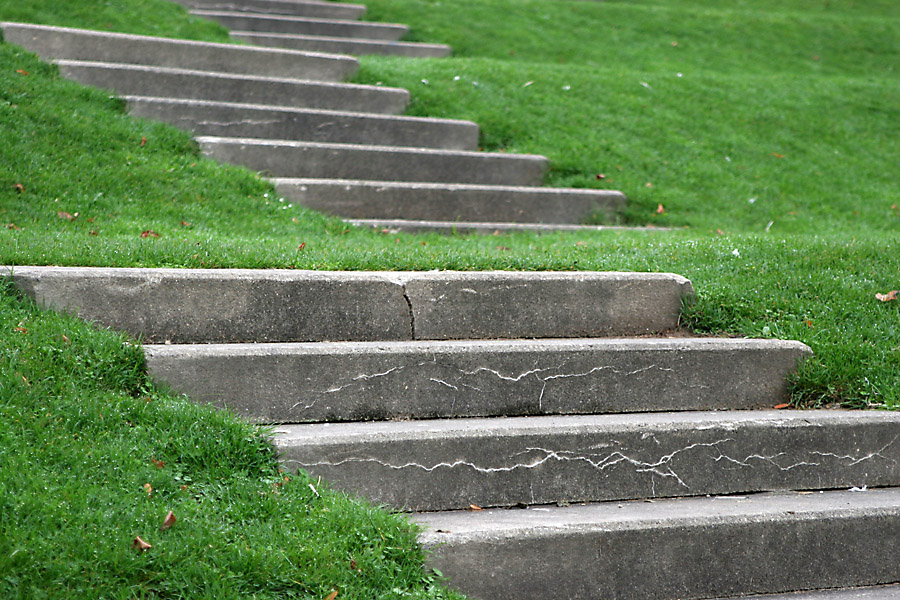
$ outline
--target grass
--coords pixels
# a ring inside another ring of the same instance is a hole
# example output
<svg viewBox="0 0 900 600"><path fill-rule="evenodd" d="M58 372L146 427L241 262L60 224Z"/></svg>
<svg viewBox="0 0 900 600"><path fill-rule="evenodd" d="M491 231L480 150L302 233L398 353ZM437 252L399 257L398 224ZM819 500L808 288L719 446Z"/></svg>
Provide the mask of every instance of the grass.
<svg viewBox="0 0 900 600"><path fill-rule="evenodd" d="M900 288L898 255L900 140L900 6L892 1L756 0L723 4L706 0L575 2L560 0L373 0L369 17L411 23L415 38L453 44L456 57L439 60L364 59L358 81L410 87L414 114L475 119L481 126L484 149L548 154L552 161L550 184L623 189L631 200L623 222L677 227L671 232L477 236L398 235L361 230L281 200L254 173L205 161L187 135L158 124L128 118L120 101L59 79L55 69L10 45L0 46L0 264L347 269L410 269L623 270L679 272L693 281L700 300L685 313L685 323L700 332L800 339L816 352L792 382L793 400L797 405L900 408L900 303L876 301L874 294ZM346 500L297 475L285 482L254 428L156 391L144 378L140 354L122 338L34 308L5 289L0 297L0 572L3 596L41 597L63 582L70 597L195 597L324 597L335 587L347 598L442 597L401 520ZM222 31L161 0L87 0L69 2L0 0L0 18L222 41ZM155 546L142 555L129 548L135 534ZM180 518L174 529L157 531L168 509Z"/></svg>

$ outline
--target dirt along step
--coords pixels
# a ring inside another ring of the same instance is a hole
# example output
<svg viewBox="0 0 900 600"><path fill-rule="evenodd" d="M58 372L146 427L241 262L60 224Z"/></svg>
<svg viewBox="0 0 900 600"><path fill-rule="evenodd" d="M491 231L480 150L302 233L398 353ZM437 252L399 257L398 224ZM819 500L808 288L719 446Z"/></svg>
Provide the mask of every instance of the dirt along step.
<svg viewBox="0 0 900 600"><path fill-rule="evenodd" d="M387 55L414 58L440 58L448 56L453 52L449 45L441 44L379 40L295 34L272 33L233 30L231 34L232 38L259 46L285 48L299 50L348 54L356 56L369 55Z"/></svg>
<svg viewBox="0 0 900 600"><path fill-rule="evenodd" d="M338 2L309 0L173 0L176 2L190 8L220 11L242 11L265 14L286 15L332 19L342 19L349 20L361 18L365 13L367 8L363 5Z"/></svg>
<svg viewBox="0 0 900 600"><path fill-rule="evenodd" d="M273 33L300 34L318 36L390 41L399 40L408 33L409 29L406 25L355 21L338 19L327 19L278 15L259 14L235 11L219 11L196 9L190 12L196 16L212 20L231 30L251 31Z"/></svg>

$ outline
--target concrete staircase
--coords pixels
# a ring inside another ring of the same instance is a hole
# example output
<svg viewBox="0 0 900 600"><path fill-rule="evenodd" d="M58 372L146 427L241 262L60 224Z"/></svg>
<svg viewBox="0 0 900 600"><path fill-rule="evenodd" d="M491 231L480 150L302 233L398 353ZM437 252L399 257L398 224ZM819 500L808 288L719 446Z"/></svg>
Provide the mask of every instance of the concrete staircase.
<svg viewBox="0 0 900 600"><path fill-rule="evenodd" d="M895 583L900 575L900 412L771 410L786 399L786 377L810 351L800 342L691 337L677 329L681 305L692 298L692 284L678 275L626 273L426 272L422 273L14 267L10 275L22 291L40 303L143 337L150 374L175 390L276 427L274 441L285 464L324 478L337 488L412 514L426 528L420 540L433 551L432 562L459 589L480 599L699 599ZM900 598L898 586L818 594L807 598Z"/></svg>

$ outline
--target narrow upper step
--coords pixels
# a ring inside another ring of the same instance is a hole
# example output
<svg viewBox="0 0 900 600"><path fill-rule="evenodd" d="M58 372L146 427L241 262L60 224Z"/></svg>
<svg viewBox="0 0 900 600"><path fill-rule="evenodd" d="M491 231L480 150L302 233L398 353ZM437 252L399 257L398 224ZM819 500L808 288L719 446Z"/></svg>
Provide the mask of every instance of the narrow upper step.
<svg viewBox="0 0 900 600"><path fill-rule="evenodd" d="M228 29L272 33L280 33L347 38L373 39L391 41L398 40L408 33L408 26L400 24L379 23L334 19L323 19L275 15L266 15L231 11L191 10L192 14L216 21Z"/></svg>
<svg viewBox="0 0 900 600"><path fill-rule="evenodd" d="M133 96L127 96L129 108L132 115L164 121L199 135L312 141L325 143L376 144L387 146L414 146L428 148L471 151L477 148L479 129L476 124L468 121L296 108L273 107L257 104Z"/></svg>
<svg viewBox="0 0 900 600"><path fill-rule="evenodd" d="M409 100L409 92L404 89L294 79L236 75L173 68L83 61L59 60L58 65L62 74L83 84L112 90L123 95L158 96L177 98L264 104L271 106L315 108L344 111L395 114L403 111Z"/></svg>
<svg viewBox="0 0 900 600"><path fill-rule="evenodd" d="M141 336L148 341L197 342L453 339L524 337L582 337L638 334L677 328L683 299L693 294L690 282L678 275L649 273L559 272L343 272L278 270L128 269L67 267L3 267L0 274L10 273L13 281L27 294L45 306L74 312L83 318Z"/></svg>
<svg viewBox="0 0 900 600"><path fill-rule="evenodd" d="M120 63L247 75L306 79L311 80L338 81L351 77L358 69L358 62L353 57L279 49L268 49L228 44L202 42L19 23L1 22L0 27L7 42L19 45L47 60L64 59Z"/></svg>
<svg viewBox="0 0 900 600"><path fill-rule="evenodd" d="M591 220L610 220L626 203L625 195L618 191L517 186L494 186L451 183L366 181L327 179L278 178L273 180L280 195L308 207L352 219L407 220L444 221L447 229L465 228L475 223L485 223L490 232L500 224L519 223L576 224Z"/></svg>
<svg viewBox="0 0 900 600"><path fill-rule="evenodd" d="M358 19L366 13L366 6L359 4L347 4L339 2L328 2L312 0L173 0L190 8L214 10L219 11L242 11L273 14L336 19Z"/></svg>
<svg viewBox="0 0 900 600"><path fill-rule="evenodd" d="M424 43L360 39L292 34L265 33L246 31L231 31L232 38L260 46L286 48L310 51L342 53L358 56L365 55L388 55L410 57L439 58L448 56L452 53L451 47L443 44L428 44Z"/></svg>
<svg viewBox="0 0 900 600"><path fill-rule="evenodd" d="M752 495L747 497L702 498L614 503L579 506L428 514L413 517L429 529L419 537L432 553L430 563L449 577L453 586L474 597L498 600L593 600L599 598L621 600L690 600L760 593L882 584L900 580L900 489L886 489L863 492L785 493Z"/></svg>
<svg viewBox="0 0 900 600"><path fill-rule="evenodd" d="M701 338L643 339L603 339L587 339L294 343L290 344L217 344L145 346L150 374L195 400L229 408L257 422L287 423L568 414L622 413L626 412L770 408L786 400L786 378L811 351L803 344L791 341Z"/></svg>
<svg viewBox="0 0 900 600"><path fill-rule="evenodd" d="M481 507L541 504L768 491L900 485L900 412L792 411L780 410L622 414L289 425L277 426L275 442L284 463L291 469L301 468L341 490L364 497L375 503L413 510L447 510L476 504Z"/></svg>
<svg viewBox="0 0 900 600"><path fill-rule="evenodd" d="M900 596L900 584L882 586L860 587L849 589L818 590L816 591L793 593L746 597L736 598L732 597L731 600L897 600ZM726 600L724 597L716 600Z"/></svg>
<svg viewBox="0 0 900 600"><path fill-rule="evenodd" d="M456 151L420 148L349 144L333 144L299 141L202 136L195 138L205 154L219 161L241 165L273 176L316 178L485 184L489 185L532 186L541 185L548 163L546 157L534 155Z"/></svg>

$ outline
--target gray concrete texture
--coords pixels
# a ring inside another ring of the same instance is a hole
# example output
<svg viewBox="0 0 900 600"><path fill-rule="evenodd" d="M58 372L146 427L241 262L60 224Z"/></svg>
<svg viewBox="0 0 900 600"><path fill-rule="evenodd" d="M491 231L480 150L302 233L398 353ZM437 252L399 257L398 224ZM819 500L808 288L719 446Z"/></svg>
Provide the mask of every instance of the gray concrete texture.
<svg viewBox="0 0 900 600"><path fill-rule="evenodd" d="M363 5L328 1L300 0L173 0L189 8L223 11L246 11L260 13L334 19L357 19L365 14L367 8Z"/></svg>
<svg viewBox="0 0 900 600"><path fill-rule="evenodd" d="M473 223L488 223L486 228L491 230L490 223L526 223L567 224L580 223L593 218L611 219L626 203L625 195L618 191L514 186L493 186L451 183L364 181L354 180L277 178L273 181L281 195L307 207L353 219L410 220L445 221L445 228L466 227Z"/></svg>
<svg viewBox="0 0 900 600"><path fill-rule="evenodd" d="M675 338L644 339L584 339L386 342L335 342L331 343L155 345L145 346L150 375L195 400L226 407L259 423L290 423L443 418L770 408L786 400L786 378L810 352L803 343L765 340Z"/></svg>
<svg viewBox="0 0 900 600"><path fill-rule="evenodd" d="M654 232L669 231L669 228L590 225L500 222L454 221L439 221L395 219L371 219L343 218L344 222L358 226L377 229L384 233L414 232L428 233L498 235L505 232L527 231L537 233L571 232L576 231L586 232L613 231L644 232Z"/></svg>
<svg viewBox="0 0 900 600"><path fill-rule="evenodd" d="M194 15L213 20L231 30L254 31L259 32L297 34L332 37L374 39L392 41L401 39L409 30L407 25L334 19L325 19L289 16L256 14L236 11L216 11L196 9L191 11Z"/></svg>
<svg viewBox="0 0 900 600"><path fill-rule="evenodd" d="M471 152L374 145L342 144L328 144L313 142L201 136L196 138L205 155L223 162L237 164L277 177L287 177L484 184L489 185L533 186L541 184L549 163L544 156L516 154Z"/></svg>
<svg viewBox="0 0 900 600"><path fill-rule="evenodd" d="M896 600L900 599L900 585L887 585L883 586L862 587L850 589L838 589L788 593L784 594L745 596L739 599L732 598L731 600ZM716 600L727 600L721 597Z"/></svg>
<svg viewBox="0 0 900 600"><path fill-rule="evenodd" d="M196 100L127 96L129 111L136 116L160 120L200 135L310 141L328 143L361 144L378 144L384 146L409 146L453 150L476 150L480 128L475 123L464 121L294 108L275 108L263 105Z"/></svg>
<svg viewBox="0 0 900 600"><path fill-rule="evenodd" d="M58 64L62 75L86 85L108 89L122 95L156 96L244 103L262 103L271 106L300 107L387 114L397 114L404 110L409 100L409 93L405 89L292 79L227 74L174 68L85 61L59 60Z"/></svg>
<svg viewBox="0 0 900 600"><path fill-rule="evenodd" d="M356 56L371 55L383 55L426 58L439 58L449 56L452 51L448 45L380 40L371 40L290 34L272 34L243 31L231 31L232 38L260 46L286 48L299 50L348 54Z"/></svg>
<svg viewBox="0 0 900 600"><path fill-rule="evenodd" d="M430 564L451 578L452 585L477 600L689 600L797 590L883 584L899 581L900 571L900 489L886 489L859 493L847 492L759 494L741 498L707 498L609 503L581 506L430 514L413 517L429 529L420 538L432 553Z"/></svg>
<svg viewBox="0 0 900 600"><path fill-rule="evenodd" d="M0 24L6 42L19 45L47 60L63 59L134 64L236 74L313 80L340 81L353 75L358 70L358 62L353 57L282 49L268 49L230 44L213 43L27 24L5 22Z"/></svg>
<svg viewBox="0 0 900 600"><path fill-rule="evenodd" d="M645 333L677 328L682 300L693 296L690 281L673 274L580 272L558 273L522 272L344 272L276 270L122 269L67 267L3 267L0 274L12 273L12 279L24 292L44 306L73 312L88 320L141 336L147 341L183 343L352 340L464 339L518 337L583 337Z"/></svg>
<svg viewBox="0 0 900 600"><path fill-rule="evenodd" d="M685 496L766 491L900 485L900 471L895 467L900 456L900 414L887 412L797 411L779 410L626 414L293 425L279 425L275 442L284 464L292 469L301 468L344 491L400 509L433 511L464 508L472 504L484 507Z"/></svg>

